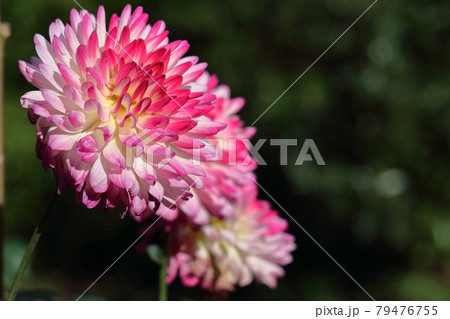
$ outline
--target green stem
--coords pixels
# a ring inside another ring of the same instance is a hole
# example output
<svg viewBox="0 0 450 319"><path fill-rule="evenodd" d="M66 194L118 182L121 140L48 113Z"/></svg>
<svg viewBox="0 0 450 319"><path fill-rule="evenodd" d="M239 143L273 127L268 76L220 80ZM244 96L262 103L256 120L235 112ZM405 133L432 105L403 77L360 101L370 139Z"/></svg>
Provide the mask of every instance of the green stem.
<svg viewBox="0 0 450 319"><path fill-rule="evenodd" d="M42 234L45 226L47 223L54 204L57 197L53 194L36 227L29 243L26 251L23 257L19 267L16 273L12 286L8 296L8 301L14 301L16 297L19 288L22 280L29 264L32 256Z"/></svg>
<svg viewBox="0 0 450 319"><path fill-rule="evenodd" d="M163 255L160 266L159 277L159 301L167 301L168 299L168 288L166 280L167 274L167 269L168 259L166 255Z"/></svg>

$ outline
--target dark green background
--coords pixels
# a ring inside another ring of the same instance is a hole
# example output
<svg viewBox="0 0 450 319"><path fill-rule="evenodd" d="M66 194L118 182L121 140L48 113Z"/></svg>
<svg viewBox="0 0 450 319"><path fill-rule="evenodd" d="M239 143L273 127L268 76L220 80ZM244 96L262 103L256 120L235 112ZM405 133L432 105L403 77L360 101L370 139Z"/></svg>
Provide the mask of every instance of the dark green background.
<svg viewBox="0 0 450 319"><path fill-rule="evenodd" d="M394 1L380 0L355 26L258 121L256 138L314 139L327 165L319 166L310 162L300 166L293 166L301 146L289 148L289 165L280 167L277 148L265 144L261 152L269 165L258 169L258 180L290 214L376 299L405 299L450 300L450 172L449 168L450 106L450 3L443 1ZM218 74L222 82L231 85L233 96L243 96L248 101L241 115L249 125L373 2L370 0L263 0L201 1L155 1L132 1L133 6L143 5L152 22L164 19L172 40L187 39L191 45L190 53L209 63L210 72ZM19 103L19 97L32 88L17 70L17 60L34 55L33 33L48 35L48 26L56 17L68 22L70 8L78 6L70 0L28 0L24 1L3 1L2 19L12 24L12 37L7 41L5 105L7 185L6 282L10 283L27 241L46 202L56 187L52 174L43 170L34 153L35 133ZM58 210L42 240L23 288L57 292L56 299L75 299L135 239L139 228L129 216L122 221L116 212L89 211L76 203L74 193L67 189L59 201ZM253 284L227 296L232 300L280 299L285 300L365 300L369 299L352 280L290 220L290 232L295 234L298 247L294 254L294 262L286 268L287 275L275 290ZM90 292L86 298L116 300L153 300L157 298L157 267L145 256L131 249ZM170 299L207 299L222 298L197 289L187 289L176 283L170 288ZM108 15L121 11L124 4L117 1L78 1L87 9L96 12L97 5L104 4Z"/></svg>

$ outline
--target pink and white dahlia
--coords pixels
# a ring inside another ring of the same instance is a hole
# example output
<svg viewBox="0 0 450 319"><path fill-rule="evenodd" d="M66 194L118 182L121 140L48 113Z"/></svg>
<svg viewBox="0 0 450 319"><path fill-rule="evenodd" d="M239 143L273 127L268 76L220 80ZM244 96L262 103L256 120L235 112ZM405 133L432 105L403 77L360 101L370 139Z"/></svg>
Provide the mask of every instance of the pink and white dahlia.
<svg viewBox="0 0 450 319"><path fill-rule="evenodd" d="M187 286L197 286L214 291L232 291L237 286L245 286L251 283L253 279L275 289L278 279L284 275L284 271L281 266L290 263L292 259L291 253L295 248L294 237L286 232L287 222L279 217L277 212L271 209L269 203L254 198L251 194L257 191L251 191L246 195L252 197L244 207L236 207L234 217L222 220L212 217L209 223L198 228L183 222L174 223L169 234L169 261L167 282L172 282L178 274L183 284Z"/></svg>
<svg viewBox="0 0 450 319"><path fill-rule="evenodd" d="M203 73L206 65L193 56L183 57L189 47L186 41L169 41L164 22L159 21L152 25L147 24L148 16L140 6L133 13L131 6L127 4L120 16L113 14L107 27L104 8L99 6L97 17L84 10L71 10L70 25L57 20L50 25L50 42L38 33L34 39L38 57L31 58L29 63L19 60L19 67L26 79L39 90L26 93L21 99L22 106L29 110L29 118L37 127L37 153L44 166L53 169L60 188L66 185L75 189L79 198L89 209L100 206L111 208L122 202L127 210L138 220L154 212L170 219L175 216L176 202L179 198L186 200L192 196L191 188L203 187L199 177L205 174L197 161L212 161L217 159L217 154L206 139L223 129L226 125L214 121L208 116L216 96L207 92L207 87L196 82Z"/></svg>
<svg viewBox="0 0 450 319"><path fill-rule="evenodd" d="M219 154L219 160L214 162L204 162L200 164L206 175L200 178L204 185L204 189L197 189L193 191L193 197L188 201L180 202L179 207L194 223L201 225L208 223L210 215L220 219L234 216L234 206L242 204L238 202L243 198L241 194L246 185L253 185L255 176L253 172L257 165L256 161L250 156L249 151L250 144L249 140L257 130L253 127L244 127L243 123L237 114L245 104L244 98L231 98L229 86L223 85L218 85L218 80L216 76L211 76L206 72L198 79L197 84L207 86L209 93L214 94L217 98L214 104L214 108L207 116L213 121L227 124L226 128L208 139L211 145L215 147Z"/></svg>

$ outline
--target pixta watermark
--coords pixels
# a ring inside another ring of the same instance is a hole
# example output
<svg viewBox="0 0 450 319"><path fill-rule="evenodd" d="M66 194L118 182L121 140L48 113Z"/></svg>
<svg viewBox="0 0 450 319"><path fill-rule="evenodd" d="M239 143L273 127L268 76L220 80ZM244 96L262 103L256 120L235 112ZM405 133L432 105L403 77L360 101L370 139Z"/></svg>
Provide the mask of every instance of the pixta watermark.
<svg viewBox="0 0 450 319"><path fill-rule="evenodd" d="M300 149L291 147L289 146L299 146L298 139L270 139L269 142L270 146L278 148L279 154L279 165L288 165L288 147L290 150L290 152L299 152L295 162L293 164L297 166L302 165L306 162L314 162L318 165L326 165L320 152L316 144L313 139L306 139L304 140ZM263 158L260 154L259 151L267 141L266 139L259 139L255 144L250 147L249 151L251 155L255 158L259 165L267 165L266 161Z"/></svg>
<svg viewBox="0 0 450 319"><path fill-rule="evenodd" d="M262 154L270 154L271 160L270 165L294 165L299 166L309 162L322 166L326 164L318 147L313 139L298 140L294 139L260 139L253 143L248 139L226 139L214 138L201 140L195 139L185 140L175 145L173 140L176 136L167 136L154 131L143 131L126 141L129 147L127 147L125 157L126 166L141 169L146 167L145 163L156 164L160 167L165 165L176 166L175 161L188 161L193 165L199 165L203 162L218 162L223 165L236 166L246 166L256 162L260 166L269 165ZM278 163L273 163L274 154L278 154ZM295 157L295 161L288 161ZM136 158L141 158L137 162Z"/></svg>

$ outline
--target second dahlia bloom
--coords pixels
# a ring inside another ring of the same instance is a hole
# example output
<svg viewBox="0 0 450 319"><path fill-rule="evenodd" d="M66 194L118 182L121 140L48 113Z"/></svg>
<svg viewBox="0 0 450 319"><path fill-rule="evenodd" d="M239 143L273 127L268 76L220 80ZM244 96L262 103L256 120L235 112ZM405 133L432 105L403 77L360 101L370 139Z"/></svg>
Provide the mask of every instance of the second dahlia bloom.
<svg viewBox="0 0 450 319"><path fill-rule="evenodd" d="M201 162L200 165L207 175L200 177L205 188L193 190L193 197L188 201L180 202L179 206L182 212L190 217L191 221L200 225L208 223L210 216L220 219L232 217L235 205L240 205L239 201L243 198L241 194L242 190L254 184L254 176L253 172L257 165L256 161L250 156L249 149L250 145L249 140L255 133L256 129L252 127L246 127L237 114L245 104L243 97L231 98L229 86L219 85L217 77L206 72L197 80L197 84L206 86L209 92L218 98L214 103L214 108L207 116L213 121L227 124L226 128L208 139L209 143L215 147L219 154L219 160L212 162Z"/></svg>
<svg viewBox="0 0 450 319"><path fill-rule="evenodd" d="M291 253L295 248L294 237L286 232L287 222L279 217L277 212L271 209L269 203L255 199L256 190L249 190L243 194L247 196L248 202L243 206L235 208L233 217L222 220L212 217L209 224L194 228L190 223L179 221L171 226L169 236L169 250L168 283L172 282L178 274L184 286L197 286L214 291L232 291L237 286L245 286L251 283L254 279L272 288L276 287L277 279L285 274L281 266L290 263L292 259Z"/></svg>
<svg viewBox="0 0 450 319"><path fill-rule="evenodd" d="M148 17L139 6L134 12L128 4L119 17L114 13L107 27L103 7L99 8L96 16L85 11L72 10L69 25L57 20L50 25L50 42L40 35L36 35L34 39L38 57L31 58L30 63L19 61L19 67L26 79L39 90L26 93L21 99L22 105L29 110L29 118L37 127L37 153L45 167L53 168L60 188L65 185L75 189L80 200L89 208L100 206L108 208L124 203L125 207L137 220L156 212L169 219L175 216L176 201L180 198L186 200L192 196L191 187L203 187L198 177L206 174L195 161L212 161L217 159L217 155L206 139L223 129L227 125L212 121L207 115L213 108L214 95L209 93L204 85L197 84L196 80L203 74L206 64L198 62L198 57L183 57L188 49L187 41L169 42L164 22L159 21L152 25L147 24Z"/></svg>

